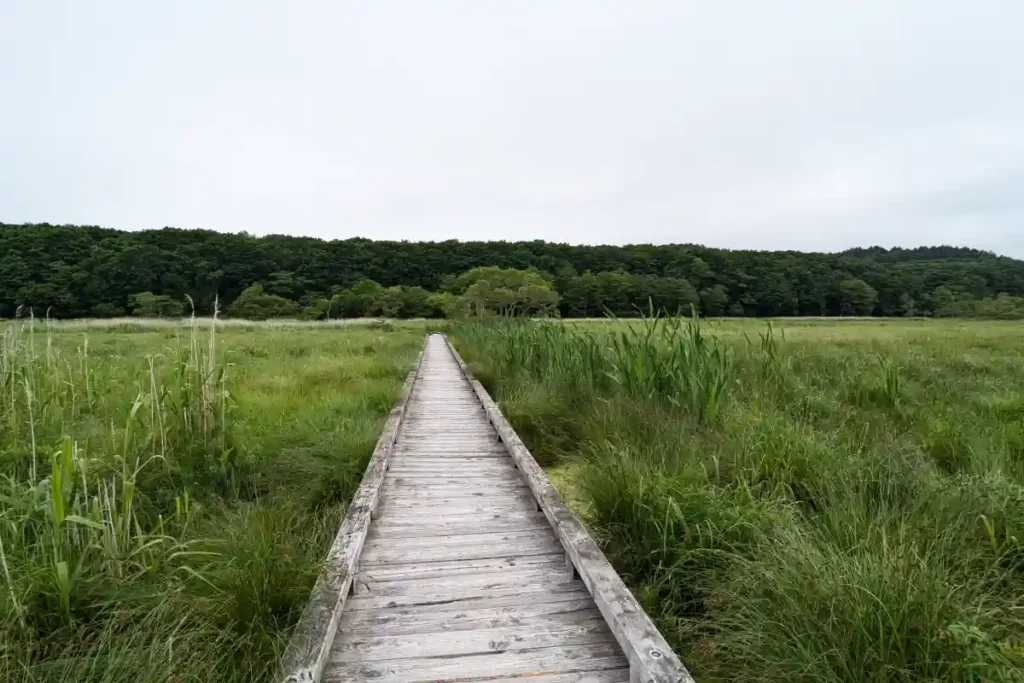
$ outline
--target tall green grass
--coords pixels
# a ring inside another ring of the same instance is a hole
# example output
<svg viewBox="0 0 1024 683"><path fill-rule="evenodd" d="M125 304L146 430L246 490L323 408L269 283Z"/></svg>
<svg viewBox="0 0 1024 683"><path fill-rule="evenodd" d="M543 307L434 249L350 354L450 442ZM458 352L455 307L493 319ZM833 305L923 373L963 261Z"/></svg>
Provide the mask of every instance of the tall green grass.
<svg viewBox="0 0 1024 683"><path fill-rule="evenodd" d="M473 348L486 345L493 339L501 342L487 348L500 355L496 359L502 368L515 368L537 378L545 378L578 391L622 393L636 400L663 400L679 407L703 422L715 422L726 399L733 372L733 362L729 350L702 332L696 313L691 320L652 313L647 317L623 323L602 339L583 331L551 322L529 325L510 319L465 324L458 329L458 334Z"/></svg>
<svg viewBox="0 0 1024 683"><path fill-rule="evenodd" d="M570 323L506 321L470 323L454 328L453 338L542 463L572 473L571 497L615 565L700 681L1024 681L1024 470L1021 332L1012 326L945 323L776 324L704 322L648 316L647 320Z"/></svg>
<svg viewBox="0 0 1024 683"><path fill-rule="evenodd" d="M169 328L75 332L59 325L28 320L5 324L0 339L0 681L266 681L303 606L345 502L358 481L382 421L399 388L421 336L415 331L248 329L220 329L214 320Z"/></svg>

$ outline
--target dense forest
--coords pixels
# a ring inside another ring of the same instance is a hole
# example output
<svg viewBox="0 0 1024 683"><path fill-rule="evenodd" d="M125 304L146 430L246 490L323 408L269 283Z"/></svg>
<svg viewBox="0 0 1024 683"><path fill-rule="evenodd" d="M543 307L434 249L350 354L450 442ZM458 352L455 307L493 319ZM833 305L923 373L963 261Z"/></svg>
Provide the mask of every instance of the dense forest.
<svg viewBox="0 0 1024 683"><path fill-rule="evenodd" d="M370 315L437 316L493 310L555 313L567 317L632 314L651 303L660 308L689 310L691 303L708 316L836 316L843 315L1024 317L1024 261L966 248L857 249L831 254L714 249L695 245L577 246L544 242L389 242L358 238L332 241L275 235L267 237L170 228L132 233L96 227L0 224L0 317L14 317L19 311L61 318L91 316L176 315L189 310L189 299L198 315L211 313L217 300L224 312L244 317L289 316L312 318Z"/></svg>

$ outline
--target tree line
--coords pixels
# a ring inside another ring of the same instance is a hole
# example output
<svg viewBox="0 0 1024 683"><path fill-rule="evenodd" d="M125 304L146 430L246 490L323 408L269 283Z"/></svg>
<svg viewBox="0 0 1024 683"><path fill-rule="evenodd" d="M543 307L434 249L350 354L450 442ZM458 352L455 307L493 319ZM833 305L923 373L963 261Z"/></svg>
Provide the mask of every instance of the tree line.
<svg viewBox="0 0 1024 683"><path fill-rule="evenodd" d="M689 310L691 304L708 316L837 316L842 315L1024 317L1024 261L966 248L856 249L834 254L713 249L697 245L580 246L542 242L393 242L358 238L334 241L273 235L267 237L170 228L132 233L96 227L0 224L0 317L13 317L20 310L62 318L149 315L211 314L217 301L226 313L246 317L437 317L495 311L556 314L565 317L632 315L650 303L657 308Z"/></svg>

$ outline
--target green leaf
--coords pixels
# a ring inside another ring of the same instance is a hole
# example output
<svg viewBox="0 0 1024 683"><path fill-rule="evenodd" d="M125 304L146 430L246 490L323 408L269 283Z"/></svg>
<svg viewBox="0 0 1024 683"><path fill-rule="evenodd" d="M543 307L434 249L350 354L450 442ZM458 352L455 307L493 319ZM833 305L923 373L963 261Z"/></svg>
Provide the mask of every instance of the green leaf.
<svg viewBox="0 0 1024 683"><path fill-rule="evenodd" d="M95 521L77 515L71 514L64 517L64 521L85 526L102 530L108 528L104 525Z"/></svg>

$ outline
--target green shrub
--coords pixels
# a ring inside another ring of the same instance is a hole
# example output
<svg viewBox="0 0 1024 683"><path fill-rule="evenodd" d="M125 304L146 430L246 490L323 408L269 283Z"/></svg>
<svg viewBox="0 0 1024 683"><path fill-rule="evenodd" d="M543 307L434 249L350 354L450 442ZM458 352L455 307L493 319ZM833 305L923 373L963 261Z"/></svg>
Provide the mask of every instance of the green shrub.
<svg viewBox="0 0 1024 683"><path fill-rule="evenodd" d="M141 317L181 317L184 312L183 302L166 295L156 295L150 292L143 292L130 296L130 307L133 315Z"/></svg>
<svg viewBox="0 0 1024 683"><path fill-rule="evenodd" d="M293 301L277 295L266 293L261 284L257 283L247 287L229 307L226 313L232 317L243 318L251 320L265 320L273 318L279 318L298 317L302 311L301 307Z"/></svg>

